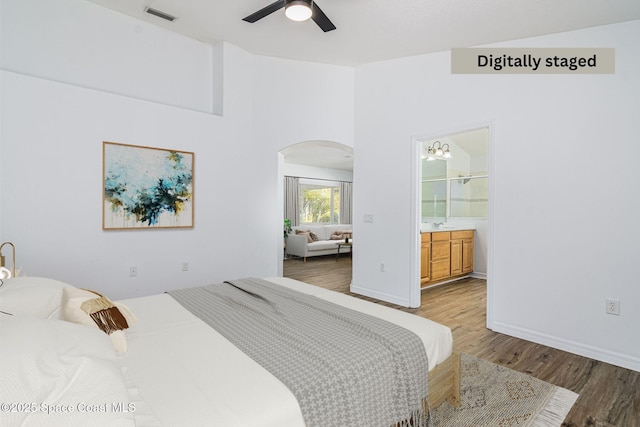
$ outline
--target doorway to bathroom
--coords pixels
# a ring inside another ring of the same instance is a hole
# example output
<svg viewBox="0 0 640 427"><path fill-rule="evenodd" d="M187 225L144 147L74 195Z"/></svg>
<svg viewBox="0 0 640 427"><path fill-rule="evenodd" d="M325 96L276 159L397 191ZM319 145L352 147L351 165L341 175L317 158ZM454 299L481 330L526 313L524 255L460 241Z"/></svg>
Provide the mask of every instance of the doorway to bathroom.
<svg viewBox="0 0 640 427"><path fill-rule="evenodd" d="M420 208L421 223L441 223L465 221L482 221L488 219L489 191L488 151L489 139L489 129L486 127L421 141Z"/></svg>
<svg viewBox="0 0 640 427"><path fill-rule="evenodd" d="M413 266L416 277L413 298L420 302L421 276L421 240L420 233L437 229L472 229L474 234L473 270L469 275L474 278L488 279L489 265L491 209L491 152L492 124L489 123L446 132L413 138L414 160L413 182L415 187L413 193L415 198L412 202L415 214L415 262Z"/></svg>

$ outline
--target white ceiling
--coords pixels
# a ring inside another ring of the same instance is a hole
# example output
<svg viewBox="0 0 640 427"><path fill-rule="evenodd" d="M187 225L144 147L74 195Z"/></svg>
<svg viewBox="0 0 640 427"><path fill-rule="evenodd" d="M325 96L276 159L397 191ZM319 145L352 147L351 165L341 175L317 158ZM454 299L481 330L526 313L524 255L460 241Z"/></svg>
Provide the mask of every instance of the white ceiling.
<svg viewBox="0 0 640 427"><path fill-rule="evenodd" d="M313 21L295 22L288 20L280 10L253 24L242 21L244 17L270 4L274 0L86 0L211 44L224 40L255 54L310 61L352 66L369 62L448 50L453 47L469 47L626 21L640 19L640 0L318 0L317 4L338 28L328 33L322 32ZM179 18L172 23L143 12L149 6Z"/></svg>

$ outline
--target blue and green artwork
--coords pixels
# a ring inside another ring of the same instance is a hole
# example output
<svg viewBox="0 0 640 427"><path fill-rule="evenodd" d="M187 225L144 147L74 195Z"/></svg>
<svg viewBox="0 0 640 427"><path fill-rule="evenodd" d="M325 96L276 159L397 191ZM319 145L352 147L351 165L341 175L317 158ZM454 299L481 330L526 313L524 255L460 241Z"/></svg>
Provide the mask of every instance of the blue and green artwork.
<svg viewBox="0 0 640 427"><path fill-rule="evenodd" d="M103 228L109 229L174 227L193 227L193 153L105 142L103 146L104 207L103 216Z"/></svg>

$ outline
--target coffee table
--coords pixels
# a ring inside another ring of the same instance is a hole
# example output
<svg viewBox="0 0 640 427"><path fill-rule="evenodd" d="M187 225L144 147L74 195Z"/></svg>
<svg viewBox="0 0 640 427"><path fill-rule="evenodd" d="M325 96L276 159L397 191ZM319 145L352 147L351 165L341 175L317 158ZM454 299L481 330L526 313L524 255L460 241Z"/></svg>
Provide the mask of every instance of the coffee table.
<svg viewBox="0 0 640 427"><path fill-rule="evenodd" d="M337 262L340 252L341 247L346 246L350 247L349 248L349 253L351 257L352 255L352 241L348 242L341 241L337 243L337 245L336 262Z"/></svg>

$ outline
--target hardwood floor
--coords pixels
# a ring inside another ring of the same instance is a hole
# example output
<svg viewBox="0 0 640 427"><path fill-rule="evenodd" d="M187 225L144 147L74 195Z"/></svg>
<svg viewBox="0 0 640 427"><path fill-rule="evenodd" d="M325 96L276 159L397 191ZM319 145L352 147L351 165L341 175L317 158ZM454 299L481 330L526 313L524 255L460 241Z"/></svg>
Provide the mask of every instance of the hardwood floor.
<svg viewBox="0 0 640 427"><path fill-rule="evenodd" d="M486 328L486 281L478 279L468 279L424 290L422 294L422 306L417 309L409 309L350 293L349 286L351 279L351 259L342 255L338 260L333 256L308 258L306 263L299 258L284 261L284 276L303 281L426 317L450 327L454 338L454 350L473 355L530 375L575 392L580 395L562 426L570 427L640 427L640 373L491 331Z"/></svg>

